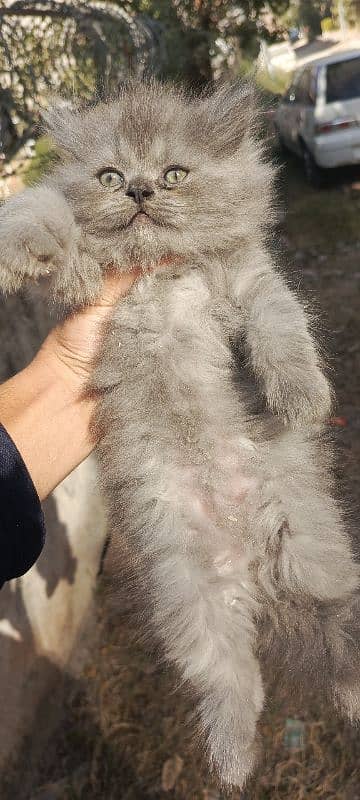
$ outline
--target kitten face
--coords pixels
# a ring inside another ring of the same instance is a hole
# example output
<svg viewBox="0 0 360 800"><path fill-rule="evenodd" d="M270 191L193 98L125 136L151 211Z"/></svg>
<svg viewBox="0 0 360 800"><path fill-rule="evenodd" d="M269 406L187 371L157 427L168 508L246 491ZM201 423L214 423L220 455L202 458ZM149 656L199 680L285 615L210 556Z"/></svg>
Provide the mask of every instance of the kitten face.
<svg viewBox="0 0 360 800"><path fill-rule="evenodd" d="M223 90L205 99L197 100L187 98L181 93L152 83L132 85L116 99L81 112L71 112L65 109L55 110L48 114L49 131L64 153L64 162L55 172L52 180L62 188L74 211L76 217L102 264L112 262L125 269L133 262L148 266L170 255L181 259L232 250L264 223L268 213L270 169L259 160L258 147L248 135L249 111L244 109L246 97Z"/></svg>

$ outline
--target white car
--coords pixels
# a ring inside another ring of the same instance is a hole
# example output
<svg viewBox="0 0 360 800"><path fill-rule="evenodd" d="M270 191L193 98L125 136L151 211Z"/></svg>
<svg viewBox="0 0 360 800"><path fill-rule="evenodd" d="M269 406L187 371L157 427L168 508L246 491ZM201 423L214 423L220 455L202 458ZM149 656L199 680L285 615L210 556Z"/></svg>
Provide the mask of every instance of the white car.
<svg viewBox="0 0 360 800"><path fill-rule="evenodd" d="M280 144L296 153L303 158L306 175L312 183L320 185L324 169L353 164L360 164L360 49L336 54L312 62L304 66L295 73L291 86L281 100L274 114L274 124Z"/></svg>

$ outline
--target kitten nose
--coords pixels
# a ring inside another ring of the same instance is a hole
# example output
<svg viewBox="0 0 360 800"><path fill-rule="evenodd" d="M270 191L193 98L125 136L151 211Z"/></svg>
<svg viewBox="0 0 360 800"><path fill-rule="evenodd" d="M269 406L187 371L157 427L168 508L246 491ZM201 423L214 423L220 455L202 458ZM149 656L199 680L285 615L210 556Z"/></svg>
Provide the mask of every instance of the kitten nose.
<svg viewBox="0 0 360 800"><path fill-rule="evenodd" d="M140 205L142 204L144 199L149 197L154 194L154 190L148 184L135 182L129 184L126 194L127 196L132 197L137 204Z"/></svg>

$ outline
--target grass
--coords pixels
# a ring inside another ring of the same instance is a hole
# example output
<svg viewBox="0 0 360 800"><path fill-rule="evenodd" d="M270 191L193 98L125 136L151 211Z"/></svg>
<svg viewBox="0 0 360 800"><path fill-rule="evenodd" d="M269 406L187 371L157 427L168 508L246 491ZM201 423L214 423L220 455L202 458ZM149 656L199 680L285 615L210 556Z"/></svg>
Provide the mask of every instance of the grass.
<svg viewBox="0 0 360 800"><path fill-rule="evenodd" d="M293 202L284 226L286 232L294 245L300 249L308 247L310 242L313 249L318 247L325 253L334 251L343 244L353 244L360 241L360 229L359 225L360 213L360 192L344 194L336 190L328 191L325 197L319 199L319 192L309 190L300 194Z"/></svg>
<svg viewBox="0 0 360 800"><path fill-rule="evenodd" d="M47 137L41 137L36 141L34 157L30 161L23 173L22 178L26 186L31 186L37 183L51 168L56 162L58 158L55 148Z"/></svg>
<svg viewBox="0 0 360 800"><path fill-rule="evenodd" d="M278 71L275 75L271 76L266 70L261 70L257 72L256 81L260 89L275 98L283 95L290 84L291 79L291 75L288 73Z"/></svg>
<svg viewBox="0 0 360 800"><path fill-rule="evenodd" d="M360 184L354 181L355 173L345 169L329 171L328 184L323 190L317 190L308 185L305 178L301 161L294 156L289 155L283 164L280 174L280 184L282 184L282 206L285 213L285 218L283 226L284 232L291 244L292 249L304 250L313 249L325 254L335 253L344 246L351 246L360 242Z"/></svg>

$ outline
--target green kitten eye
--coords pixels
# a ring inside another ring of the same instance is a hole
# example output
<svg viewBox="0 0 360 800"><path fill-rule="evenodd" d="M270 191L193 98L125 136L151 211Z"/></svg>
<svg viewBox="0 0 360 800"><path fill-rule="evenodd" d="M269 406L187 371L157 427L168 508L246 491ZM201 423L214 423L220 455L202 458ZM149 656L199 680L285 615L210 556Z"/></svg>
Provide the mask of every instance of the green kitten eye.
<svg viewBox="0 0 360 800"><path fill-rule="evenodd" d="M173 186L178 184L183 181L187 177L188 171L180 167L173 167L165 172L164 177L165 180L168 185Z"/></svg>
<svg viewBox="0 0 360 800"><path fill-rule="evenodd" d="M107 188L112 189L117 189L124 186L124 176L120 173L115 170L106 170L101 172L99 176L99 180L102 185Z"/></svg>

